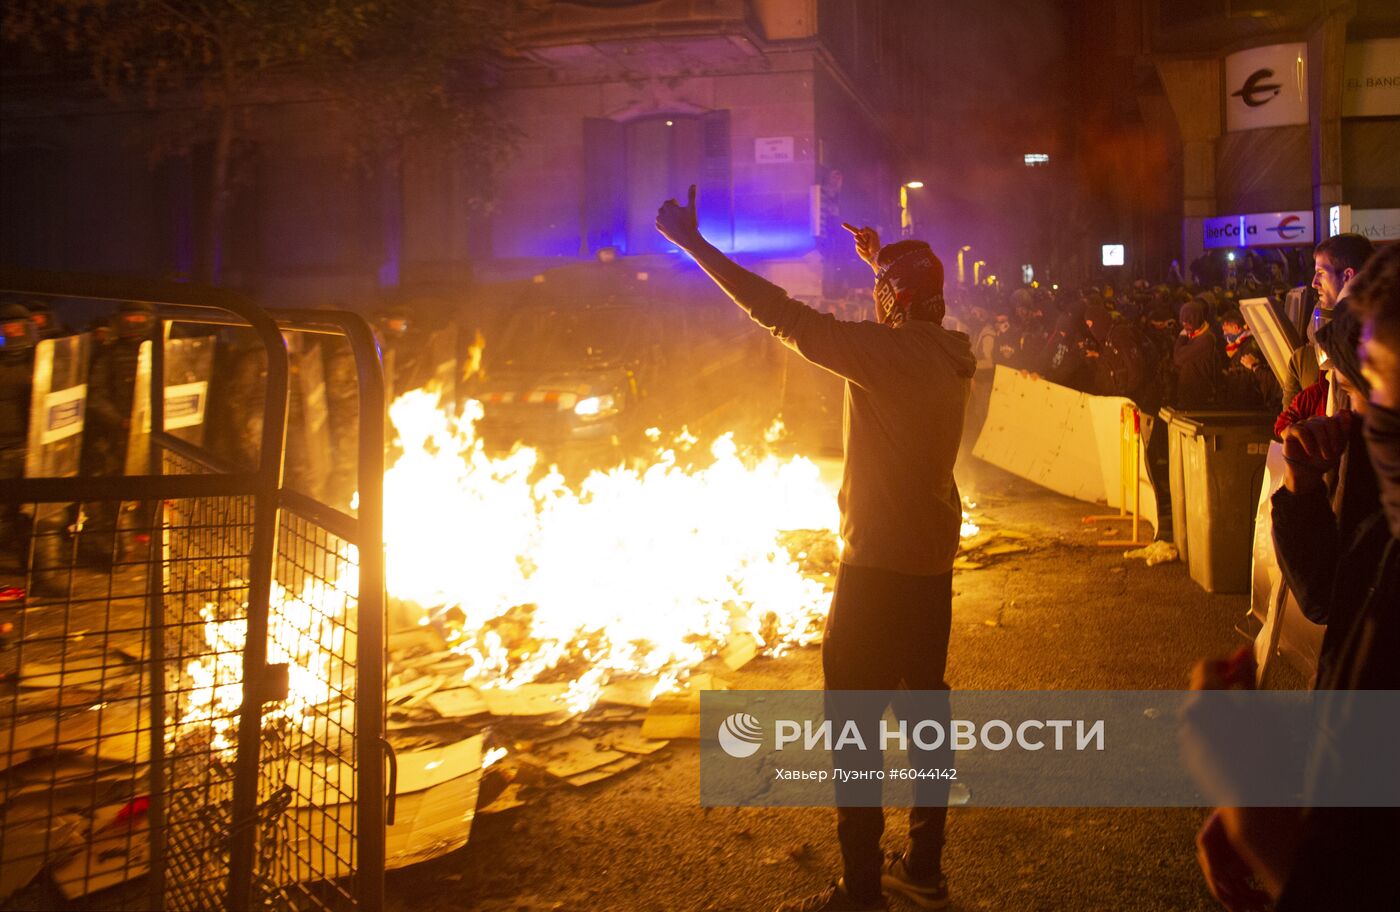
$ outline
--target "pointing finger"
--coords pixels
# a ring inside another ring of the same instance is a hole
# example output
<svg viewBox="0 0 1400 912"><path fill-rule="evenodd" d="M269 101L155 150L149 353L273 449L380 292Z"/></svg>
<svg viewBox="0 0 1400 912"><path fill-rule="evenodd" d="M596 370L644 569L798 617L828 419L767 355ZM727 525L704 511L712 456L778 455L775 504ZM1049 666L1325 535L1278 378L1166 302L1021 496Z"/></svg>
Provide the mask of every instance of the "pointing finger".
<svg viewBox="0 0 1400 912"><path fill-rule="evenodd" d="M860 230L848 223L843 222L840 226L853 235L858 236L860 235Z"/></svg>
<svg viewBox="0 0 1400 912"><path fill-rule="evenodd" d="M697 193L697 188L695 184L690 184L688 192L688 204L689 208L695 209Z"/></svg>

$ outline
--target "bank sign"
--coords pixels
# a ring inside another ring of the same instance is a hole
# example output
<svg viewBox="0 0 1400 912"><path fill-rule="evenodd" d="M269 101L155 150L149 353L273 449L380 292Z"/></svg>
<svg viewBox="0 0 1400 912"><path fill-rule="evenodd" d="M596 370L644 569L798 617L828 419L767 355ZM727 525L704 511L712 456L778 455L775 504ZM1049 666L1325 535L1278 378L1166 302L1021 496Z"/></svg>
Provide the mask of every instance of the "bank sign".
<svg viewBox="0 0 1400 912"><path fill-rule="evenodd" d="M1309 211L1284 211L1268 213L1222 216L1204 220L1204 245L1205 249L1252 247L1282 247L1312 245L1315 241L1313 212Z"/></svg>
<svg viewBox="0 0 1400 912"><path fill-rule="evenodd" d="M1227 128L1231 132L1261 128L1308 123L1306 87L1306 44L1294 43L1251 48L1225 57L1225 108Z"/></svg>

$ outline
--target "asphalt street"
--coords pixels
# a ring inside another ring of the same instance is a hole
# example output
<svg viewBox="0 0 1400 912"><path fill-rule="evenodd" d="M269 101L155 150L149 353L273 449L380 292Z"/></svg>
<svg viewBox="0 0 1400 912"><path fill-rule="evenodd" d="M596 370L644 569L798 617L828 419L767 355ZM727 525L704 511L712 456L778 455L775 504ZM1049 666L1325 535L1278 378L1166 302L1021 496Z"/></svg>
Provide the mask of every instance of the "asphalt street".
<svg viewBox="0 0 1400 912"><path fill-rule="evenodd" d="M543 912L547 910L704 910L710 912L771 909L784 898L823 887L839 871L831 809L702 808L699 803L699 751L695 742L677 741L633 772L581 789L548 791L518 810L479 819L470 842L462 851L387 877L391 908L397 912ZM1195 658L1227 652L1244 641L1234 629L1248 608L1246 596L1209 596L1193 583L1181 563L1150 567L1094 543L1099 534L1080 520L1094 509L976 463L959 475L964 494L976 502L979 520L1031 534L1032 550L956 576L949 679L954 689L1180 689ZM956 910L1126 910L1185 912L1218 908L1205 889L1194 860L1193 835L1205 813L1197 809L983 809L953 809L944 859ZM820 650L811 647L777 659L757 659L731 677L734 688L820 688ZM885 847L900 848L906 828L902 812L889 812Z"/></svg>

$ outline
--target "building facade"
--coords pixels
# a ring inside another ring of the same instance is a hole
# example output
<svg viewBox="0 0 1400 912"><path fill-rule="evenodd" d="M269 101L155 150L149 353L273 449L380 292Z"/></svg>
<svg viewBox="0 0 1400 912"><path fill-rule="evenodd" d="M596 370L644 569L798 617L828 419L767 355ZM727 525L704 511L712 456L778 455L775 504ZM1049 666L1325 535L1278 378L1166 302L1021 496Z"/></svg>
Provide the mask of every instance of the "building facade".
<svg viewBox="0 0 1400 912"><path fill-rule="evenodd" d="M1357 230L1380 242L1400 240L1400 10L1386 2L1318 0L1234 0L1228 3L1154 4L1149 22L1152 58L1169 102L1181 143L1181 249L1187 262L1219 248L1307 248L1335 232Z"/></svg>
<svg viewBox="0 0 1400 912"><path fill-rule="evenodd" d="M444 148L417 143L385 167L348 166L343 155L355 127L328 106L291 99L250 112L216 276L281 304L359 303L399 286L442 286L526 275L612 249L623 257L666 252L651 224L659 202L698 184L705 231L716 243L807 298L838 294L849 284L869 285L840 221L872 224L889 235L912 228L900 194L906 168L927 136L923 17L894 0L562 0L542 6L511 37L517 51L496 73L495 96L517 140L491 189ZM202 273L193 240L204 217L201 150L152 165L140 132L149 114L136 102L125 111L75 88L79 80L9 82L0 129L0 194L6 202L0 260L43 268L185 277Z"/></svg>
<svg viewBox="0 0 1400 912"><path fill-rule="evenodd" d="M888 235L911 229L899 193L925 134L927 96L917 89L927 78L919 32L927 25L903 3L830 0L663 0L656 2L556 3L522 29L523 54L504 71L505 107L516 118L521 137L518 154L500 177L494 210L483 226L489 273L516 276L559 260L592 256L609 247L624 256L663 253L668 247L653 227L656 208L668 196L683 199L689 184L698 185L702 230L720 248L754 264L804 298L840 294L847 285L869 283L857 269L842 221L878 226Z"/></svg>

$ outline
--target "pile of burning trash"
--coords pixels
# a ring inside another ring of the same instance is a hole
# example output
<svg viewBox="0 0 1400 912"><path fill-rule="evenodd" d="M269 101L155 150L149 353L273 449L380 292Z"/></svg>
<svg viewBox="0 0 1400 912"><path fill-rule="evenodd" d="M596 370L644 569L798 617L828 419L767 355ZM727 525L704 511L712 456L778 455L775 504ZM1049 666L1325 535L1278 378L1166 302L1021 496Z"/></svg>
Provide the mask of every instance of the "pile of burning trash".
<svg viewBox="0 0 1400 912"><path fill-rule="evenodd" d="M474 437L474 403L457 419L425 390L397 399L390 412L402 453L385 475L385 533L391 612L400 630L391 640L388 726L396 751L415 751L479 736L484 739L481 811L489 813L517 806L535 789L585 786L633 768L674 738L698 738L699 692L726 686L723 676L753 659L819 641L839 554L835 493L816 463L801 457L779 458L763 445L744 449L726 434L704 448L685 431L666 441L653 430L654 456L650 461L594 473L572 485L527 449L492 459Z"/></svg>

